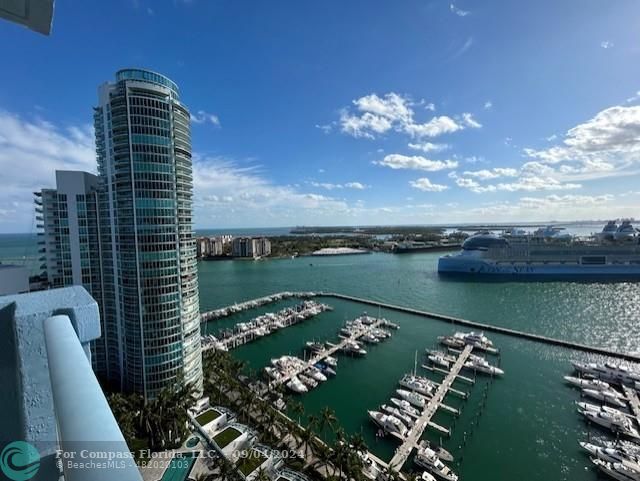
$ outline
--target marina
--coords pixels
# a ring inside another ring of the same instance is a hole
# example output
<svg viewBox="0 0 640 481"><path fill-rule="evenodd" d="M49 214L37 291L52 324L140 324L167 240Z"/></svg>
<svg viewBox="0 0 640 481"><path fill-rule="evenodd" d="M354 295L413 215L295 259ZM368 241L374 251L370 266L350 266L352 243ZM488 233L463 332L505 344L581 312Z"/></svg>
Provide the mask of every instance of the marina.
<svg viewBox="0 0 640 481"><path fill-rule="evenodd" d="M217 337L211 334L206 334L202 336L202 349L205 351L211 349L228 350L271 334L276 331L298 323L331 309L330 305L318 303L311 300L307 300L292 307L286 308L276 313L267 313L249 321L236 324L233 329L224 330Z"/></svg>
<svg viewBox="0 0 640 481"><path fill-rule="evenodd" d="M295 292L285 291L239 303L201 313L201 322L207 322L223 318L251 309L277 302L283 300L293 298L308 299L316 296L316 293L312 292Z"/></svg>
<svg viewBox="0 0 640 481"><path fill-rule="evenodd" d="M290 368L283 372L283 374L269 383L269 390L280 384L287 384L291 381L296 379L302 373L330 358L335 354L341 351L349 353L349 347L354 345L361 338L373 332L380 327L391 325L386 319L374 319L364 316L357 319L358 320L365 318L372 319L372 323L361 323L346 335L341 336L341 340L336 343L327 342L327 347L311 355L309 359L297 363Z"/></svg>
<svg viewBox="0 0 640 481"><path fill-rule="evenodd" d="M413 351L421 352L440 335L452 335L454 330L483 331L499 345L502 364L509 372L503 381L493 382L491 377L477 375L473 389L468 389L460 376L454 386L462 391L469 390L468 399L462 403L458 396L449 396L445 402L461 412L457 417L439 409L432 421L451 429L451 438L428 428L423 436L434 446L442 445L456 457L451 467L460 478L487 481L519 479L525 481L596 481L598 468L584 469L589 463L576 441L587 438L587 426L575 410L576 392L559 384L571 359L593 361L610 359L599 354L496 332L476 325L468 326L448 321L440 322L424 315L382 307L381 315L402 325L391 342L379 348L364 345L366 358L339 356L338 375L298 398L304 405L306 414L318 415L326 405L335 410L340 426L348 433L362 433L372 454L380 461L389 461L399 443L394 437L378 438L366 411L389 402L389 387L414 367ZM207 285L207 277L202 275L201 296L205 308L215 299L218 305L232 305L235 299L263 296L276 291L294 291L298 285L318 293L336 292L372 301L369 305L334 297L315 297L318 301L330 304L334 310L234 349L233 355L258 371L272 358L288 353L302 357L299 350L307 341L327 339L327 332L337 332L346 320L360 316L365 309L377 315L379 302L476 322L633 355L636 328L631 315L637 307L633 285L617 284L480 284L443 281L433 274L438 256L429 253L392 256L374 253L368 256L314 259L312 268L302 259L257 263L208 263L200 267L216 278L224 276L228 283ZM254 317L263 310L255 309L210 324L208 332L215 333L215 326L230 326ZM437 382L445 375L425 369L424 373ZM591 430L592 443L602 444L601 432ZM464 368L459 375L474 380L474 372ZM409 458L402 471L416 469ZM269 310L279 311L287 302L281 301ZM400 279L410 288L396 289ZM620 300L614 304L606 303L613 296ZM487 303L486 298L499 299L497 303Z"/></svg>
<svg viewBox="0 0 640 481"><path fill-rule="evenodd" d="M583 396L597 400L597 404L586 402L577 402L577 410L587 423L599 430L610 432L610 437L597 443L592 442L590 431L587 441L579 441L579 445L589 454L592 464L603 473L609 477L617 480L632 481L640 480L640 467L638 455L640 450L640 404L637 391L640 370L632 366L612 363L587 363L572 361L573 368L578 376L564 376L565 381L573 387L580 389Z"/></svg>

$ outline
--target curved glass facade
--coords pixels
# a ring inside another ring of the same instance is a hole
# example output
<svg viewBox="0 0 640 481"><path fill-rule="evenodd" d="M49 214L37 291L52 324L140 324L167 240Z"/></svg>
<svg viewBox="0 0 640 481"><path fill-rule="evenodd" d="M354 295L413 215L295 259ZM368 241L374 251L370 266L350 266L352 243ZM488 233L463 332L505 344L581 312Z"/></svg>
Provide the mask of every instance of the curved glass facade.
<svg viewBox="0 0 640 481"><path fill-rule="evenodd" d="M202 389L199 307L195 243L192 227L192 202L193 190L189 111L177 100L178 88L172 81L157 73L135 69L118 71L115 84L105 84L100 91L100 104L95 113L96 142L101 186L101 238L108 254L103 257L103 270L108 286L110 304L103 322L106 346L106 376L126 390L141 392L147 397L153 397L164 387L181 379Z"/></svg>

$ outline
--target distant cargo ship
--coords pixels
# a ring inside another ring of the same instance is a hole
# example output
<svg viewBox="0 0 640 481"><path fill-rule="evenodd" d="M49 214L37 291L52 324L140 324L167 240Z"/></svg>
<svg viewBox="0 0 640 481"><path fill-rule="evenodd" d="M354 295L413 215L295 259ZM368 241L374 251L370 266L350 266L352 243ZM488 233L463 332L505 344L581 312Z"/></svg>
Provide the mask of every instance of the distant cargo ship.
<svg viewBox="0 0 640 481"><path fill-rule="evenodd" d="M513 229L499 236L487 231L478 233L466 239L459 253L444 256L439 259L438 272L444 274L456 274L477 277L514 277L559 279L566 278L640 280L640 237L630 221L624 221L619 225L614 221L610 221L600 233L584 238L572 236L561 228L551 226L528 233L520 229Z"/></svg>

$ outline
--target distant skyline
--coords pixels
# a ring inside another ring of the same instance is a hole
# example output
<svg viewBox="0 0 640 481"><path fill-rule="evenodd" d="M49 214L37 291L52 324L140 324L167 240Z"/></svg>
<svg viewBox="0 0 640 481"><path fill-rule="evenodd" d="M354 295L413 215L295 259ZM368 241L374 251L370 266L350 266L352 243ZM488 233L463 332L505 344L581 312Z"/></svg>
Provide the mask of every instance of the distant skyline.
<svg viewBox="0 0 640 481"><path fill-rule="evenodd" d="M637 32L640 4L632 0L609 2L603 0L518 2L422 1L277 2L115 0L111 2L57 3L50 38L0 20L0 43L21 48L5 49L6 70L0 91L0 169L4 183L0 195L0 229L1 233L35 231L32 191L55 185L55 169L96 171L92 118L98 86L124 67L149 68L168 76L180 86L182 99L192 113L196 229L320 225L427 224L601 219L640 216L640 41Z"/></svg>

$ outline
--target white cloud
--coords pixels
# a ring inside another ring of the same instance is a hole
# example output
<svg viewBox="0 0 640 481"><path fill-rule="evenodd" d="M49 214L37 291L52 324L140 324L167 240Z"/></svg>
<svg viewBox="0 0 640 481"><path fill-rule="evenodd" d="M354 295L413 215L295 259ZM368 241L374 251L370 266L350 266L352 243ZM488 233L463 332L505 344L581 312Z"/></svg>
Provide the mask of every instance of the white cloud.
<svg viewBox="0 0 640 481"><path fill-rule="evenodd" d="M501 177L516 177L518 174L518 170L511 168L495 168L491 169L484 169L476 171L465 171L462 175L469 177L474 177L483 180L493 179Z"/></svg>
<svg viewBox="0 0 640 481"><path fill-rule="evenodd" d="M484 107L485 110L489 110L492 109L493 105L492 101L489 100L485 102Z"/></svg>
<svg viewBox="0 0 640 481"><path fill-rule="evenodd" d="M547 165L547 170L560 178L571 180L582 180L614 176L634 174L640 170L640 106L613 106L598 113L591 119L568 130L561 143L548 148L539 150L531 148L524 149L524 154L535 161Z"/></svg>
<svg viewBox="0 0 640 481"><path fill-rule="evenodd" d="M393 123L387 118L379 115L375 115L369 112L364 113L361 116L349 114L346 110L342 110L340 117L340 123L342 132L346 133L356 138L362 138L375 139L374 133L379 134L384 133L391 129Z"/></svg>
<svg viewBox="0 0 640 481"><path fill-rule="evenodd" d="M435 104L433 103L429 103L425 104L425 109L433 112L434 111L436 110Z"/></svg>
<svg viewBox="0 0 640 481"><path fill-rule="evenodd" d="M468 127L475 128L481 128L482 126L481 124L474 119L471 113L463 113L462 116L463 121Z"/></svg>
<svg viewBox="0 0 640 481"><path fill-rule="evenodd" d="M31 232L33 223L34 213L32 192L42 188L55 186L55 170L82 170L95 173L96 165L93 129L91 125L72 126L61 128L41 119L30 120L8 112L0 110L0 172L2 172L2 188L0 192L0 232Z"/></svg>
<svg viewBox="0 0 640 481"><path fill-rule="evenodd" d="M614 47L614 43L610 41L606 40L605 40L600 43L601 48L605 49L609 49Z"/></svg>
<svg viewBox="0 0 640 481"><path fill-rule="evenodd" d="M359 111L376 115L389 119L391 121L397 121L406 123L411 121L413 116L413 111L410 107L411 103L405 98L398 94L392 92L387 94L382 98L374 94L362 97L352 101Z"/></svg>
<svg viewBox="0 0 640 481"><path fill-rule="evenodd" d="M191 113L191 122L195 124L202 124L209 123L217 127L221 126L219 118L215 115L207 112L203 110L200 110L195 113Z"/></svg>
<svg viewBox="0 0 640 481"><path fill-rule="evenodd" d="M462 17L464 17L470 14L472 12L463 10L457 7L452 3L450 3L450 11L456 15Z"/></svg>
<svg viewBox="0 0 640 481"><path fill-rule="evenodd" d="M292 186L275 184L265 177L260 167L254 166L243 166L235 162L220 158L201 157L194 155L194 207L196 223L201 226L291 225L302 223L326 223L342 216L353 216L355 207L341 199L313 193L304 192Z"/></svg>
<svg viewBox="0 0 640 481"><path fill-rule="evenodd" d="M427 192L440 192L449 188L445 185L432 183L428 178L424 177L418 179L414 181L409 182L410 186L416 189Z"/></svg>
<svg viewBox="0 0 640 481"><path fill-rule="evenodd" d="M395 170L402 169L406 169L428 171L438 171L448 169L453 169L458 166L458 162L450 160L431 160L421 156L407 156L399 154L390 154L378 161L374 161L374 164L391 168Z"/></svg>
<svg viewBox="0 0 640 481"><path fill-rule="evenodd" d="M381 96L371 94L354 100L352 109L342 109L338 121L341 131L356 138L364 138L373 139L377 136L392 131L405 133L414 138L431 138L469 128L477 128L482 127L469 112L461 114L458 120L445 115L433 117L425 122L419 122L414 119L415 113L412 107L416 105L422 105L424 100L415 104L409 97L391 92ZM326 132L331 131L331 124L315 126ZM435 110L435 105L427 104L425 108L431 111Z"/></svg>
<svg viewBox="0 0 640 481"><path fill-rule="evenodd" d="M405 125L403 129L413 137L419 137L417 138L428 137L432 138L446 134L455 132L464 128L464 126L458 123L453 119L447 116L437 116L439 117L434 117L426 123L419 124L413 123Z"/></svg>
<svg viewBox="0 0 640 481"><path fill-rule="evenodd" d="M322 182L317 182L313 181L308 183L314 187L321 188L328 190L345 189L350 189L363 190L367 188L365 184L358 182L348 182L343 184Z"/></svg>
<svg viewBox="0 0 640 481"><path fill-rule="evenodd" d="M408 147L413 150L418 150L426 153L431 152L437 152L449 149L449 145L445 144L439 144L428 142L421 142L419 143L408 143Z"/></svg>

